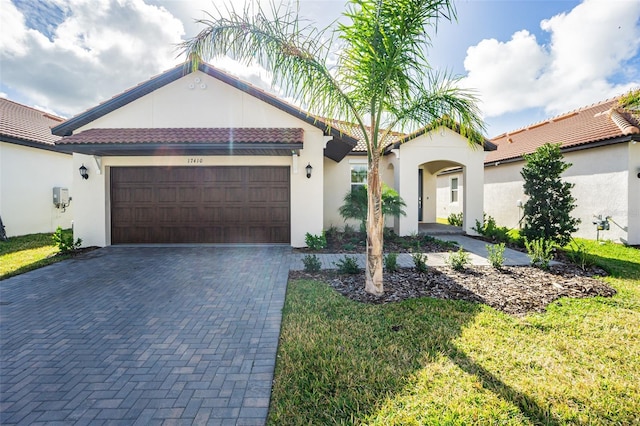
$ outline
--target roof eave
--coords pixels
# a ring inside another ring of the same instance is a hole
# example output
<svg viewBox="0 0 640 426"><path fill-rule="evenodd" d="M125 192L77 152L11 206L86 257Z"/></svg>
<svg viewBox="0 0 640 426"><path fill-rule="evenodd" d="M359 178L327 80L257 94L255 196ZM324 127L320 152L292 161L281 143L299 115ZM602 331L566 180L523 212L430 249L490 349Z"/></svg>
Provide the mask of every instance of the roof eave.
<svg viewBox="0 0 640 426"><path fill-rule="evenodd" d="M633 134L631 135L626 135L608 139L584 143L566 147L561 147L560 149L562 153L572 152L622 143L631 142L640 142L640 134ZM526 154L516 156L503 159L495 159L484 162L485 167L511 163L523 161Z"/></svg>
<svg viewBox="0 0 640 426"><path fill-rule="evenodd" d="M67 153L61 150L60 150L58 146L54 144L50 144L31 141L13 137L5 135L0 135L0 142L4 142L22 146L39 149L60 153Z"/></svg>
<svg viewBox="0 0 640 426"><path fill-rule="evenodd" d="M59 149L64 152L103 156L137 156L158 155L162 156L179 155L252 155L287 156L297 152L303 148L303 143L238 143L234 144L204 143L189 144L181 143L132 143L128 144L118 143L90 143L86 144L59 144Z"/></svg>

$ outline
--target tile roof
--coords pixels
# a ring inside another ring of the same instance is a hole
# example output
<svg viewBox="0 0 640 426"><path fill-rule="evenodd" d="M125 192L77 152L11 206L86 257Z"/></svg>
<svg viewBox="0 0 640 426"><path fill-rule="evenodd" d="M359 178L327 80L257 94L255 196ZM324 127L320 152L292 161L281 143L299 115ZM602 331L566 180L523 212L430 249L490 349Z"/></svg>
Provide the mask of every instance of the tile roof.
<svg viewBox="0 0 640 426"><path fill-rule="evenodd" d="M241 144L245 143L276 144L283 144L302 143L304 138L304 131L300 128L93 128L64 138L56 143L59 145L88 144L143 144L147 143L162 144L226 144L230 142Z"/></svg>
<svg viewBox="0 0 640 426"><path fill-rule="evenodd" d="M0 138L4 141L38 147L54 148L54 142L61 138L51 133L51 128L62 123L64 119L36 109L18 103L4 98L0 98Z"/></svg>
<svg viewBox="0 0 640 426"><path fill-rule="evenodd" d="M364 135L361 128L357 124L344 121L325 118L321 119L335 129L357 140L357 145L353 148L353 152L361 152L365 153L367 150ZM383 144L385 147L392 144L407 135L405 133L390 131L387 135ZM367 130L371 127L367 126Z"/></svg>
<svg viewBox="0 0 640 426"><path fill-rule="evenodd" d="M500 161L517 159L524 155L532 152L540 146L546 143L560 143L562 149L586 146L595 143L613 143L626 140L640 140L640 124L637 118L618 108L618 97L578 109L514 131L507 132L490 140L499 148L487 154L485 164Z"/></svg>

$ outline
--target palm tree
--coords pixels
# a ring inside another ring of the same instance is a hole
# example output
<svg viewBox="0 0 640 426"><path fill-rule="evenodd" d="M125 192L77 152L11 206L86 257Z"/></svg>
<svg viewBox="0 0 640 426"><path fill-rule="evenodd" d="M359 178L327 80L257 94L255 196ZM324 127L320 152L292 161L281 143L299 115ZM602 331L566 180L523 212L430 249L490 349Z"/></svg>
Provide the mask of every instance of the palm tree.
<svg viewBox="0 0 640 426"><path fill-rule="evenodd" d="M239 12L231 7L224 14L219 10L207 19L198 21L206 26L199 34L182 45L183 52L192 59L192 66L196 68L200 59L228 55L240 61L256 61L272 73L274 82L282 88L286 95L294 97L313 115L347 121L357 126L364 136L368 156L367 186L368 190L366 291L378 295L383 293L383 238L382 185L379 169L380 160L391 130L439 124L454 126L475 146L483 140L480 132L483 127L473 94L456 87L457 80L446 74L432 72L425 55L431 43L427 29L435 30L439 19L455 20L455 10L451 0L351 0L344 15L348 23L320 30L300 20L296 10L274 6L269 10L247 6Z"/></svg>

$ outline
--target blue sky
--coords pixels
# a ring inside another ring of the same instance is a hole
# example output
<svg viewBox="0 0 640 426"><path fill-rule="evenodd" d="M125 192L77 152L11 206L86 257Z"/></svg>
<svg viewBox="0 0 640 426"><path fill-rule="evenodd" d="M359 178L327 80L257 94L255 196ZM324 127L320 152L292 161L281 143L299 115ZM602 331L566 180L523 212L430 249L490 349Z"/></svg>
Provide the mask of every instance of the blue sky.
<svg viewBox="0 0 640 426"><path fill-rule="evenodd" d="M428 54L432 68L450 71L462 77L461 84L477 91L487 126L487 136L491 137L640 87L640 0L459 0L454 2L458 12L457 22L442 21ZM175 65L184 59L176 57L175 45L201 29L193 21L204 16L202 10L211 10L212 3L223 4L219 0L0 0L0 96L68 117L79 113ZM300 0L300 15L325 26L339 18L346 7L344 0ZM229 60L216 60L215 64L255 84L268 88L269 76L257 66L240 66Z"/></svg>

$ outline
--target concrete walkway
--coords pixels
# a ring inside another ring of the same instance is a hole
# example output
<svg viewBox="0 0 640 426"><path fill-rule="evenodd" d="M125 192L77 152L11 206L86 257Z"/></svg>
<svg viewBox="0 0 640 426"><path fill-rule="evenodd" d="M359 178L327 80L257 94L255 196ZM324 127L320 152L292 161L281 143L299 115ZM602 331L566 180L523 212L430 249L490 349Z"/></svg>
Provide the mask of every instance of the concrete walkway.
<svg viewBox="0 0 640 426"><path fill-rule="evenodd" d="M487 258L488 255L486 247L487 243L473 238L452 233L452 234L435 235L437 239L454 242L470 253L470 260L473 265L489 265ZM504 255L505 260L504 265L509 266L530 265L530 259L526 254L506 247ZM345 254L316 254L322 263L322 269L336 269L336 263L343 259ZM449 252L442 252L438 253L427 253L427 266L442 266L446 265L446 261L450 254ZM415 266L410 253L400 253L397 260L398 266L402 268L409 268ZM303 259L305 255L300 253L294 253L291 266L292 270L304 270ZM365 267L365 254L347 254L345 255L356 258L358 263L361 268Z"/></svg>
<svg viewBox="0 0 640 426"><path fill-rule="evenodd" d="M0 282L0 424L132 424L149 425L160 424L263 425L267 417L289 267L290 247L175 247L108 247Z"/></svg>

